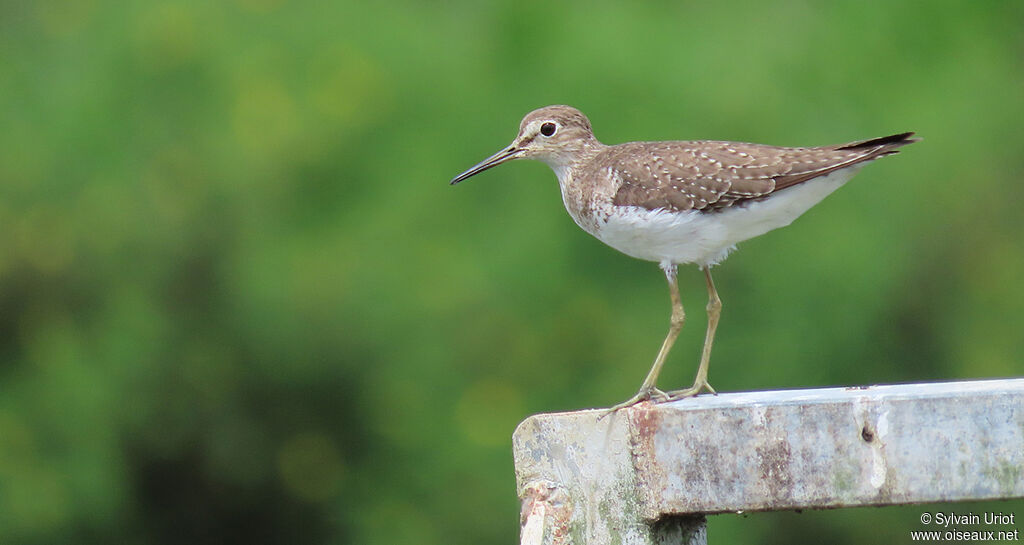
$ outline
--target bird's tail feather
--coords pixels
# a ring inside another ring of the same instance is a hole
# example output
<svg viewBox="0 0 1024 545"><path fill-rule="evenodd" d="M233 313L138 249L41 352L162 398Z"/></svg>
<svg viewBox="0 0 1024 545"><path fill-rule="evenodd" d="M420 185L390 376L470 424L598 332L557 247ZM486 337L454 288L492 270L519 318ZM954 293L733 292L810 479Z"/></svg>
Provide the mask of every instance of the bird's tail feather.
<svg viewBox="0 0 1024 545"><path fill-rule="evenodd" d="M837 147L836 149L845 150L880 148L884 149L883 153L888 153L895 152L896 148L916 142L920 141L920 138L912 138L915 132L907 132L889 136L848 143Z"/></svg>

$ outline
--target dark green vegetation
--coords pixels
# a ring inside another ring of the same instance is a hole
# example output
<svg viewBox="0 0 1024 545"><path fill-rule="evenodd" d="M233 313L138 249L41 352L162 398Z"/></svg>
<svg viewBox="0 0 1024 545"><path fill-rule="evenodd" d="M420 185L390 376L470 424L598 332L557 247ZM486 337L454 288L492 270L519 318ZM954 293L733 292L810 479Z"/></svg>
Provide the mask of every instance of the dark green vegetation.
<svg viewBox="0 0 1024 545"><path fill-rule="evenodd" d="M639 139L717 138L790 145L828 144L915 130L926 140L872 166L792 226L747 243L716 272L724 307L710 380L721 391L1021 375L1024 348L1023 221L1024 13L1021 2L725 2L292 3L279 0L160 2L81 1L0 3L0 543L512 543L519 531L509 440L514 425L529 413L609 405L634 394L669 323L667 290L657 266L620 256L576 228L562 208L554 176L543 164L508 164L452 189L447 180L512 140L522 114L550 103L570 103L588 113L606 144ZM712 542L782 543L820 535L835 543L904 541L921 509L712 517ZM684 269L679 278L689 320L660 381L674 389L691 383L703 334L704 285L696 269ZM1024 515L1020 502L1000 507Z"/></svg>

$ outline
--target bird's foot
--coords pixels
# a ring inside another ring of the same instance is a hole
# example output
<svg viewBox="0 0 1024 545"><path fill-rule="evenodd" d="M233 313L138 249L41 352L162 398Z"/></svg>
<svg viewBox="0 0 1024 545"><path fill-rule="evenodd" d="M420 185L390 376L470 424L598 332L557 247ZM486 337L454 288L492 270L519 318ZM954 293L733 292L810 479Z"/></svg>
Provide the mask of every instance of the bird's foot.
<svg viewBox="0 0 1024 545"><path fill-rule="evenodd" d="M618 404L609 409L598 418L601 419L621 409L630 407L645 401L652 401L656 403L667 401L671 399L670 394L662 391L655 387L642 387L639 392L628 400Z"/></svg>
<svg viewBox="0 0 1024 545"><path fill-rule="evenodd" d="M682 399L695 396L705 390L717 396L717 393L705 379L698 379L690 388L679 390L674 390L667 393L669 399L673 400Z"/></svg>

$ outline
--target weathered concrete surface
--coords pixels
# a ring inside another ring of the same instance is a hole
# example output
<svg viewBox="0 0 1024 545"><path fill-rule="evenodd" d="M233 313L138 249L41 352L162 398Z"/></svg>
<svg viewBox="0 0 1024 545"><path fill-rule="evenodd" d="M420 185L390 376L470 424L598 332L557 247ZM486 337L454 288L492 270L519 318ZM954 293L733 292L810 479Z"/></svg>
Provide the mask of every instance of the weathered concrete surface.
<svg viewBox="0 0 1024 545"><path fill-rule="evenodd" d="M613 417L599 419L602 411L593 411L533 416L521 423L514 434L514 454L520 498L523 502L523 544L551 545L597 543L647 543L650 532L640 513L642 508L632 458L628 419ZM557 503L544 502L541 494L558 498Z"/></svg>
<svg viewBox="0 0 1024 545"><path fill-rule="evenodd" d="M514 433L514 451L518 486L523 500L524 542L590 544L704 543L703 522L690 516L733 511L801 509L1024 497L1024 379L722 394L657 405L643 404L598 420L603 411L539 415L526 419Z"/></svg>

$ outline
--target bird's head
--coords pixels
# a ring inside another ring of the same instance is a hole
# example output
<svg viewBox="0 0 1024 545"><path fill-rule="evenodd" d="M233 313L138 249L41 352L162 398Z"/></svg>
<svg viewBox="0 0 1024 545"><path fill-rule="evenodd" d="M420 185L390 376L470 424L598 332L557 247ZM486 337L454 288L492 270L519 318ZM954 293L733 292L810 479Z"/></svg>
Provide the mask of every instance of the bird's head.
<svg viewBox="0 0 1024 545"><path fill-rule="evenodd" d="M525 116L521 122L518 135L509 146L460 174L451 181L453 185L483 171L513 159L528 158L543 161L556 170L570 165L591 149L599 144L593 136L591 125L586 116L574 108L563 105L555 105L534 110Z"/></svg>

